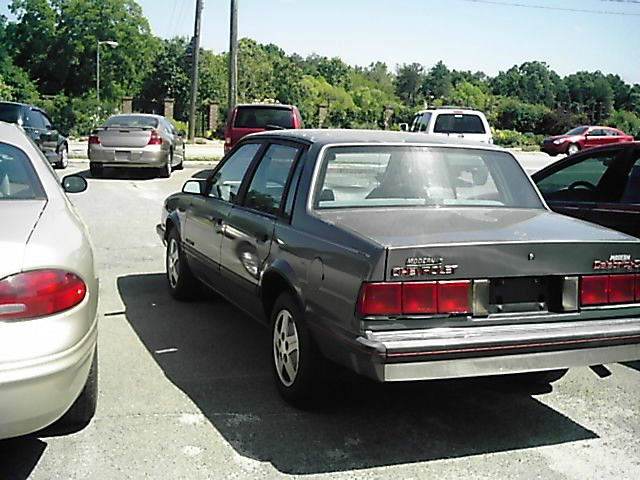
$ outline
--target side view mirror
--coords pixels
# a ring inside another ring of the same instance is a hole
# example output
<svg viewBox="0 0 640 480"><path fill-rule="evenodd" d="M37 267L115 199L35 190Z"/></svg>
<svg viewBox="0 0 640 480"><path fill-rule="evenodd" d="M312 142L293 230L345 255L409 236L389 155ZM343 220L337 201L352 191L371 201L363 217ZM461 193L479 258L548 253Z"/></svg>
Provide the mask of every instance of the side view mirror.
<svg viewBox="0 0 640 480"><path fill-rule="evenodd" d="M179 137L185 137L186 135L186 131L182 130L180 130L177 132Z"/></svg>
<svg viewBox="0 0 640 480"><path fill-rule="evenodd" d="M205 182L202 180L195 179L191 179L186 181L182 188L182 192L185 193L200 195L204 194Z"/></svg>
<svg viewBox="0 0 640 480"><path fill-rule="evenodd" d="M408 132L409 131L409 127L408 123L400 123L399 126L400 130L404 132Z"/></svg>
<svg viewBox="0 0 640 480"><path fill-rule="evenodd" d="M88 184L87 180L83 177L79 175L71 174L73 175L68 175L63 178L61 183L63 190L67 193L79 193L83 192L88 188Z"/></svg>

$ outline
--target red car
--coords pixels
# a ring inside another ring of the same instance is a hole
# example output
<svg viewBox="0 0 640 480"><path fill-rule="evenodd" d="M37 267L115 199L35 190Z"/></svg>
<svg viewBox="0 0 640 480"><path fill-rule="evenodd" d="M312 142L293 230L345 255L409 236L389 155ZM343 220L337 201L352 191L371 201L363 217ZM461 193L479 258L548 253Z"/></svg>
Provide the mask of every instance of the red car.
<svg viewBox="0 0 640 480"><path fill-rule="evenodd" d="M291 105L273 104L249 104L236 106L229 117L224 134L225 141L224 146L225 155L243 137L246 135L267 130L296 129L303 128L303 124L302 119L297 107Z"/></svg>
<svg viewBox="0 0 640 480"><path fill-rule="evenodd" d="M541 150L549 155L554 156L560 153L564 153L571 155L581 150L594 147L611 144L627 142L631 142L635 139L616 128L601 126L581 126L573 129L562 135L553 136L545 138L541 146Z"/></svg>

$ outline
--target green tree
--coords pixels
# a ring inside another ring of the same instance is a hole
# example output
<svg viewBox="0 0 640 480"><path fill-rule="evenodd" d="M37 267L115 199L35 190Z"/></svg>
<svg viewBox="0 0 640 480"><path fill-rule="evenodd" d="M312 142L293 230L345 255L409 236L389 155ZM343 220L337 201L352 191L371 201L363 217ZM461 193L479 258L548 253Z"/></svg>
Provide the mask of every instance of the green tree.
<svg viewBox="0 0 640 480"><path fill-rule="evenodd" d="M425 97L439 99L447 99L453 87L452 76L451 72L445 64L441 60L431 68L424 78L422 86L422 92Z"/></svg>
<svg viewBox="0 0 640 480"><path fill-rule="evenodd" d="M397 72L395 82L395 91L399 98L410 107L416 107L422 101L421 88L424 82L425 75L423 66L418 63L404 64L397 67Z"/></svg>

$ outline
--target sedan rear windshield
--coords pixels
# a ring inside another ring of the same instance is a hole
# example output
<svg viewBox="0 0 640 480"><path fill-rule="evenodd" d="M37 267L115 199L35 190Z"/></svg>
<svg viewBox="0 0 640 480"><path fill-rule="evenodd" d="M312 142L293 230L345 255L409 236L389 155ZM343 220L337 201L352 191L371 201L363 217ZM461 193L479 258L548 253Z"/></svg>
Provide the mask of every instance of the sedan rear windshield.
<svg viewBox="0 0 640 480"><path fill-rule="evenodd" d="M436 119L434 127L434 133L471 134L485 134L486 132L482 119L478 115L468 114L439 114Z"/></svg>
<svg viewBox="0 0 640 480"><path fill-rule="evenodd" d="M8 104L0 104L0 120L9 123L18 123L18 119L20 118L20 112L22 107L20 105Z"/></svg>
<svg viewBox="0 0 640 480"><path fill-rule="evenodd" d="M10 145L0 143L0 202L7 200L15 200L40 199L45 198L45 194L28 157L22 150Z"/></svg>
<svg viewBox="0 0 640 480"><path fill-rule="evenodd" d="M328 148L323 157L314 193L314 209L433 206L494 207L522 208L544 208L538 194L515 158L508 153L485 150L437 147L407 146L346 146Z"/></svg>
<svg viewBox="0 0 640 480"><path fill-rule="evenodd" d="M289 129L293 128L293 117L292 110L280 108L258 107L239 107L237 111L235 120L234 127L239 128L254 128L267 129L272 128L276 129L280 128L285 129Z"/></svg>
<svg viewBox="0 0 640 480"><path fill-rule="evenodd" d="M158 128L158 121L156 118L144 116L136 115L124 115L122 116L115 116L108 119L104 124L105 127L129 127L152 128Z"/></svg>

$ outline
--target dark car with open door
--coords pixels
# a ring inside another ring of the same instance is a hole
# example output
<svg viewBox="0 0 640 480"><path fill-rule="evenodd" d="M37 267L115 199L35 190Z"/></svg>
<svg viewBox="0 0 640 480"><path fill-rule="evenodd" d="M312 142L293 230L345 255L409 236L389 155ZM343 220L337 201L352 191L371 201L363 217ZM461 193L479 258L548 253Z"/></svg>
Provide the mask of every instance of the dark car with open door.
<svg viewBox="0 0 640 480"><path fill-rule="evenodd" d="M547 203L554 211L609 227L640 238L640 142L630 142L591 149L562 159L537 172L532 176Z"/></svg>

